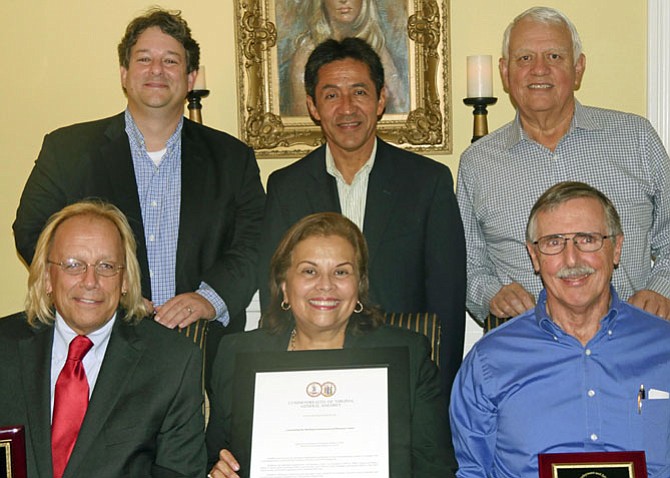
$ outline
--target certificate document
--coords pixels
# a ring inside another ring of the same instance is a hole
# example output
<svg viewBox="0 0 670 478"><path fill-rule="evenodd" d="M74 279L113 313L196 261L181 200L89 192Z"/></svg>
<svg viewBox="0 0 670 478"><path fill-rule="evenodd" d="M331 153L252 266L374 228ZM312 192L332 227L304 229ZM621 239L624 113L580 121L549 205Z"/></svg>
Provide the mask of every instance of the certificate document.
<svg viewBox="0 0 670 478"><path fill-rule="evenodd" d="M250 478L301 477L348 477L389 478L388 407L388 380L386 367L265 372L256 373L250 473Z"/></svg>
<svg viewBox="0 0 670 478"><path fill-rule="evenodd" d="M230 449L241 465L239 475L243 478L387 478L398 475L393 470L407 469L411 462L409 372L407 347L379 347L354 349L287 352L254 352L238 354L235 367Z"/></svg>

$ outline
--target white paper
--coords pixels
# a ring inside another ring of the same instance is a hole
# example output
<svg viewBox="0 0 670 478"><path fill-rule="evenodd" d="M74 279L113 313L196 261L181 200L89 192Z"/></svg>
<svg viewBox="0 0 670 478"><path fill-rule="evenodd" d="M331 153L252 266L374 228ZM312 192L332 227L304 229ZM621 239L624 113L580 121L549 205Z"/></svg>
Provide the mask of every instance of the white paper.
<svg viewBox="0 0 670 478"><path fill-rule="evenodd" d="M654 389L653 388L649 390L648 395L648 399L652 400L657 399L670 399L670 392Z"/></svg>
<svg viewBox="0 0 670 478"><path fill-rule="evenodd" d="M250 478L314 478L318 477L339 478L350 477L389 478L388 389L387 369L383 367L366 368L256 373L250 473Z"/></svg>

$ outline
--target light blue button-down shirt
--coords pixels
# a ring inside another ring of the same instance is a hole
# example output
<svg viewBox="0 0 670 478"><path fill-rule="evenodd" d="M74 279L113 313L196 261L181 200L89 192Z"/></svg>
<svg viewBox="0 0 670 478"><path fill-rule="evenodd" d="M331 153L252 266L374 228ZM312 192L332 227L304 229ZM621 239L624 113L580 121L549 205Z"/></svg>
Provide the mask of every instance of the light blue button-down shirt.
<svg viewBox="0 0 670 478"><path fill-rule="evenodd" d="M569 131L552 151L529 138L523 129L518 114L515 120L477 141L463 152L458 171L457 196L465 232L467 251L467 309L481 321L489 313L489 303L504 285L516 281L536 297L542 288L541 280L534 272L525 246L525 230L529 212L539 196L551 186L562 181L583 181L600 190L612 200L621 218L625 238L620 266L613 273L612 282L618 293L626 300L637 291L647 288L670 298L670 161L661 141L648 120L632 114L584 106L576 102L573 120Z"/></svg>
<svg viewBox="0 0 670 478"><path fill-rule="evenodd" d="M649 399L651 389L670 393L670 323L621 301L612 289L611 307L594 338L584 346L574 337L564 332L546 314L546 292L542 290L537 307L490 332L477 342L464 361L452 389L450 417L456 456L459 463L458 478L538 478L538 453L552 453L645 450L650 478L666 478L670 476L670 399ZM637 398L642 384L648 396L638 414Z"/></svg>
<svg viewBox="0 0 670 478"><path fill-rule="evenodd" d="M181 118L174 132L166 143L166 151L158 166L154 163L147 152L143 136L127 109L125 115L126 130L129 140L143 221L153 303L157 307L176 295L176 263L181 197L181 137L183 118ZM196 292L209 301L216 310L216 318L225 326L230 322L227 307L222 298L206 282L201 282Z"/></svg>

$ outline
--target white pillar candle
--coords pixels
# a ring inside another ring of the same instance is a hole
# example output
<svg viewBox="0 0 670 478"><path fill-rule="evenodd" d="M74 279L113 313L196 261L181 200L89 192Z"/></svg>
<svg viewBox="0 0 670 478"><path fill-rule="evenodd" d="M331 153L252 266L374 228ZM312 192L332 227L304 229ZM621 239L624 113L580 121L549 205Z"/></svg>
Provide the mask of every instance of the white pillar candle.
<svg viewBox="0 0 670 478"><path fill-rule="evenodd" d="M205 66L201 65L198 70L198 71L193 89L196 90L205 90L207 89L206 85L206 81Z"/></svg>
<svg viewBox="0 0 670 478"><path fill-rule="evenodd" d="M471 98L492 97L492 55L478 55L476 56L467 56L467 97Z"/></svg>

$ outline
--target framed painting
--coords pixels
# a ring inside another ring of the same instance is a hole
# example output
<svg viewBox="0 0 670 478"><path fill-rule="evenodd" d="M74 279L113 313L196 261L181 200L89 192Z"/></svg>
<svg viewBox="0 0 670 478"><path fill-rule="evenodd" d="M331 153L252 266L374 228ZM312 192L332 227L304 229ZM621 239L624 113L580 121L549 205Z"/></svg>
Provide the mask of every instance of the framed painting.
<svg viewBox="0 0 670 478"><path fill-rule="evenodd" d="M254 148L258 158L301 157L324 142L320 128L309 116L306 108L303 76L305 63L314 46L346 28L347 36L358 36L369 42L378 53L384 66L387 95L386 111L378 124L378 134L382 139L407 149L419 152L451 152L451 115L448 0L235 0L238 90L241 139Z"/></svg>

